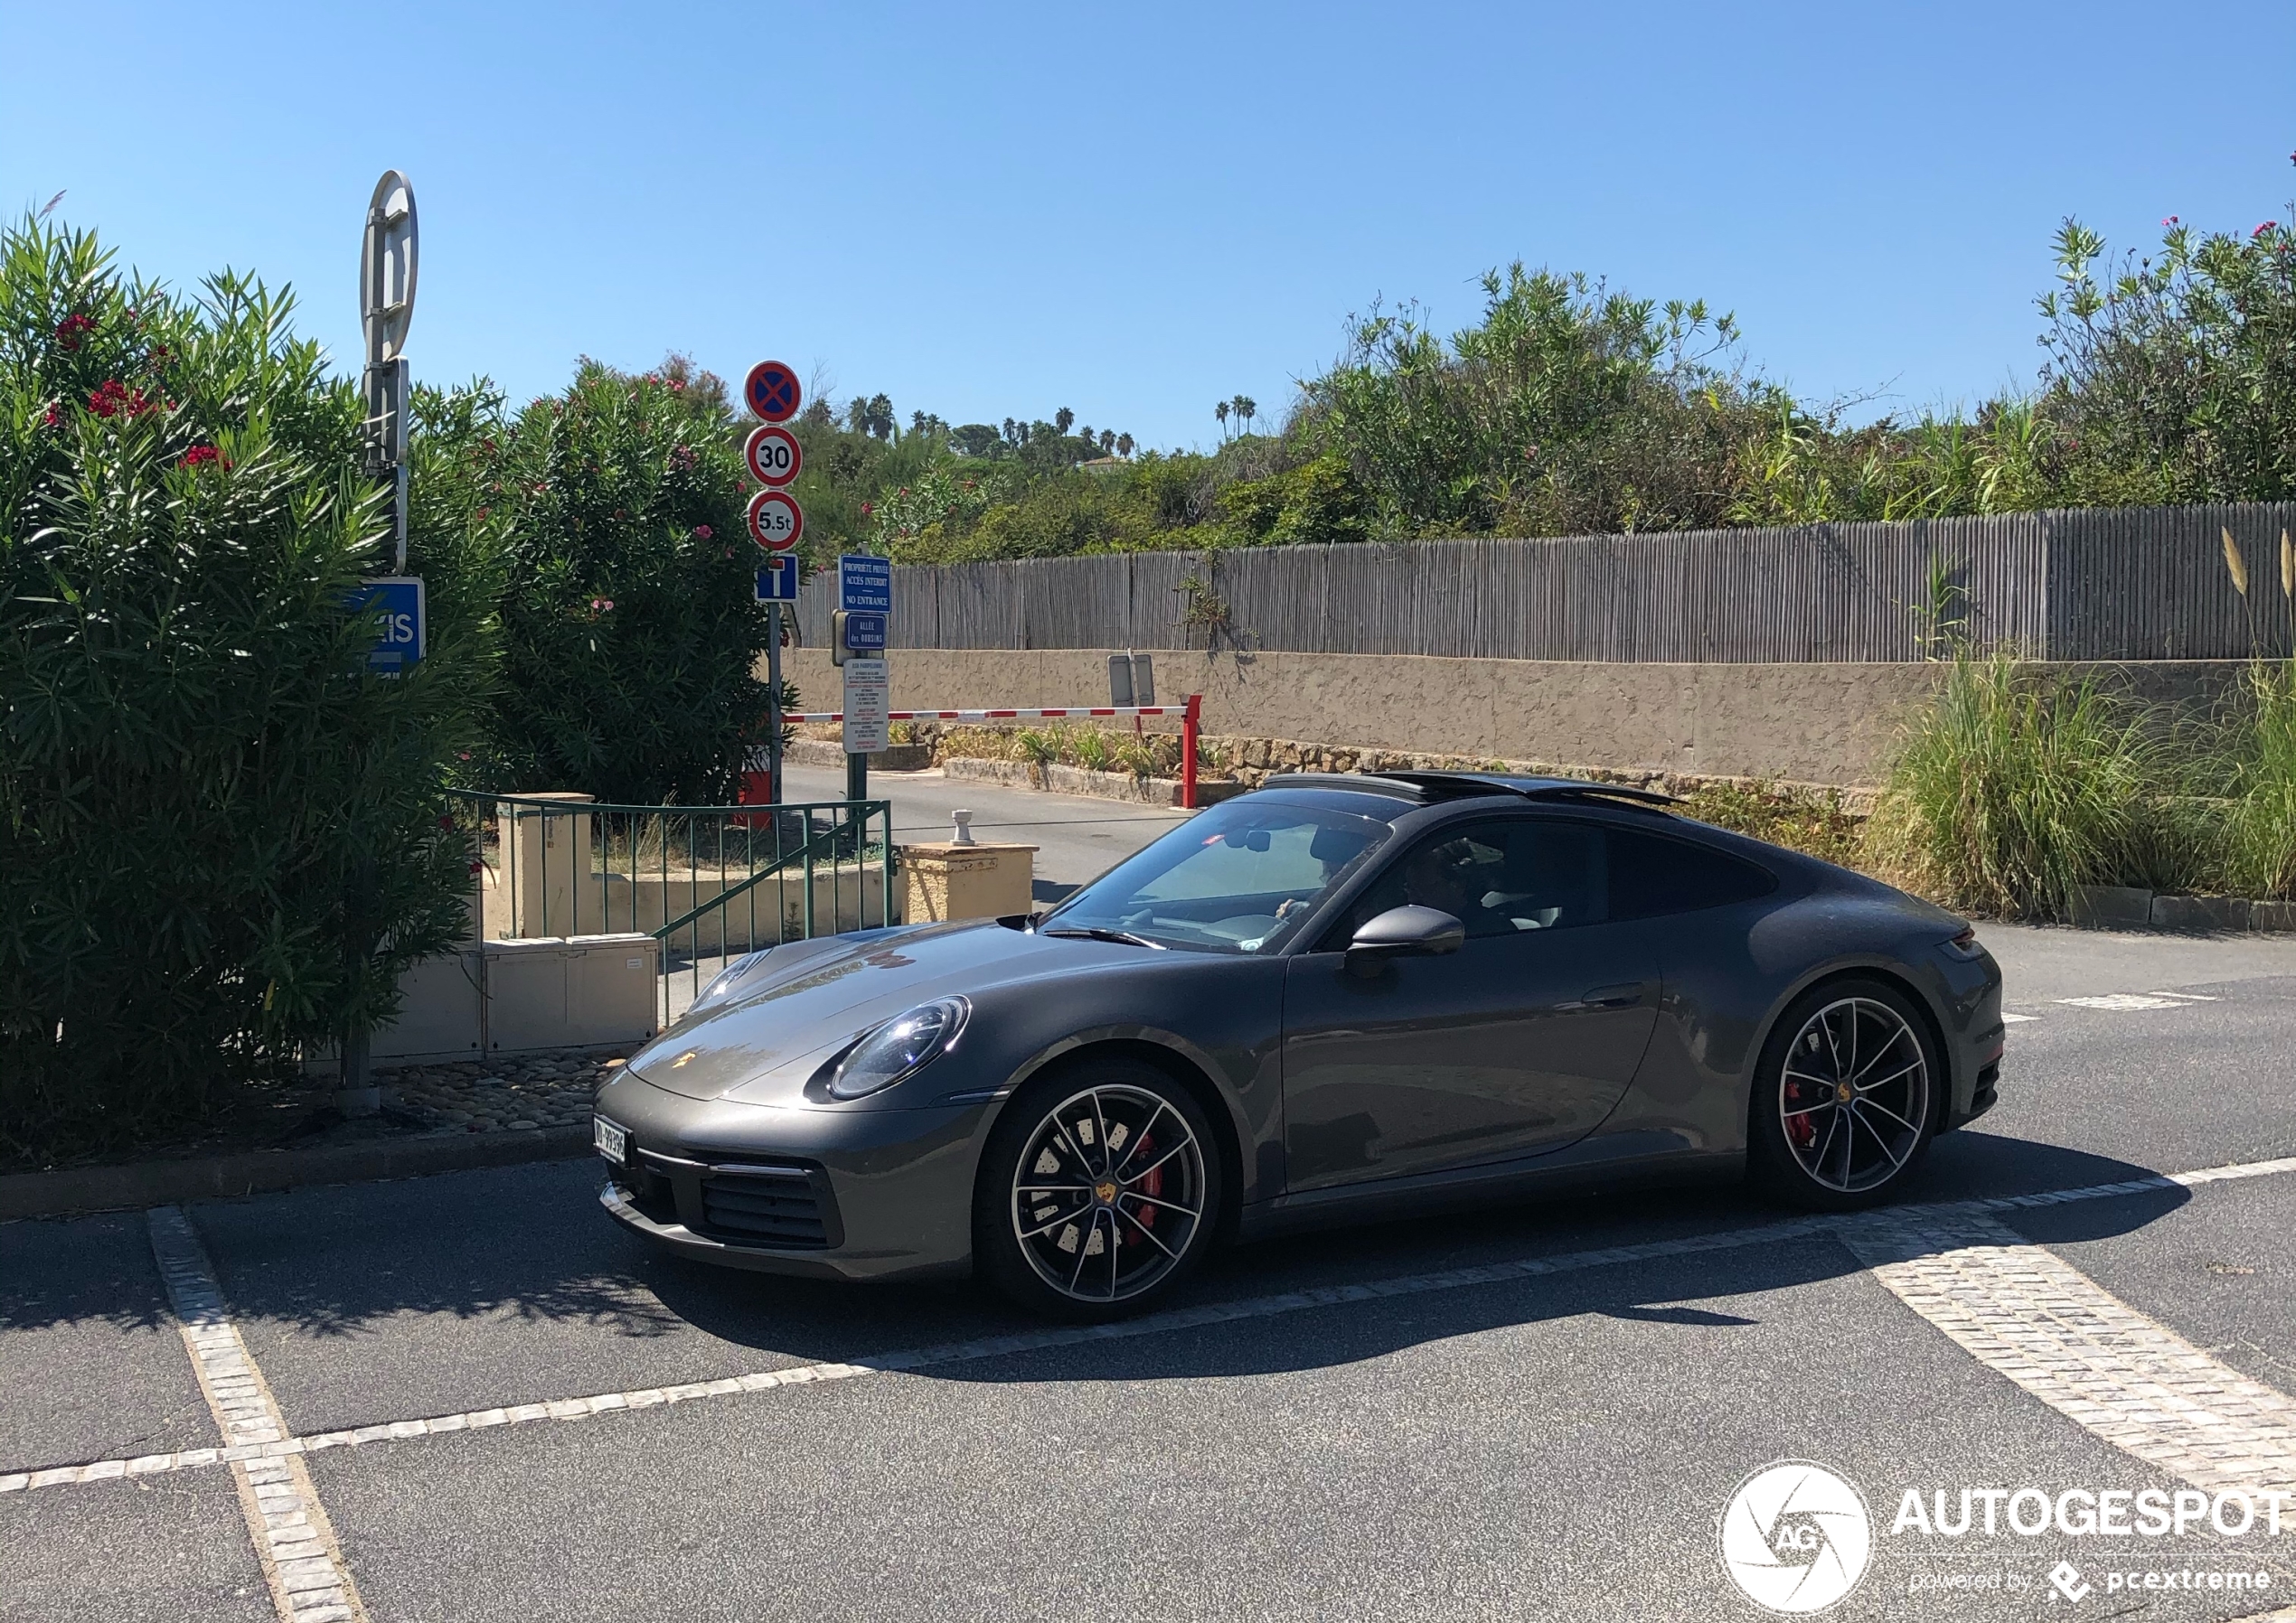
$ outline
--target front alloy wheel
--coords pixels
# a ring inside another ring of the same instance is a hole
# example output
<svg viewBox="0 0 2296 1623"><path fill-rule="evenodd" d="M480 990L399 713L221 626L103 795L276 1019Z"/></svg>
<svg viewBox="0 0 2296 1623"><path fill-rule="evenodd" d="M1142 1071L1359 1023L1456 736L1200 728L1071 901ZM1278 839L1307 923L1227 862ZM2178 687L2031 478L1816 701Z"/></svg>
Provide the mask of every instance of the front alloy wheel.
<svg viewBox="0 0 2296 1623"><path fill-rule="evenodd" d="M1183 1275L1205 1248L1218 1215L1217 1158L1207 1144L1208 1128L1193 1099L1160 1072L1129 1063L1068 1074L1051 1088L1026 1091L1003 1123L984 1169L976 1238L988 1273L1024 1305L1073 1318L1107 1318L1140 1309ZM998 1192L993 1213L987 1206L990 1188Z"/></svg>
<svg viewBox="0 0 2296 1623"><path fill-rule="evenodd" d="M1929 1039L1913 1009L1894 988L1861 982L1827 988L1797 1004L1780 1023L1783 1047L1774 1037L1755 1088L1751 1140L1756 1171L1774 1191L1802 1204L1839 1209L1868 1204L1898 1184L1923 1155L1934 1133L1940 1074Z"/></svg>

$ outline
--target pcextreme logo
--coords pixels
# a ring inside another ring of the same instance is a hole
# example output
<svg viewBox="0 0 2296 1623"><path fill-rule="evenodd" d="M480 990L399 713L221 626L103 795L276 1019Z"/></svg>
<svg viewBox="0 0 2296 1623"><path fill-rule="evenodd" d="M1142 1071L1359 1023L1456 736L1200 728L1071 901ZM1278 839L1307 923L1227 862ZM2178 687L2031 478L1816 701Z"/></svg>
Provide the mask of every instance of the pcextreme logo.
<svg viewBox="0 0 2296 1623"><path fill-rule="evenodd" d="M1810 1614L1828 1609L1851 1593L1864 1577L1872 1551L1873 1529L1868 1508L1858 1490L1826 1468L1807 1460L1786 1459L1762 1468L1740 1483L1720 1518L1719 1544L1722 1564L1740 1590L1759 1607L1781 1614Z"/></svg>

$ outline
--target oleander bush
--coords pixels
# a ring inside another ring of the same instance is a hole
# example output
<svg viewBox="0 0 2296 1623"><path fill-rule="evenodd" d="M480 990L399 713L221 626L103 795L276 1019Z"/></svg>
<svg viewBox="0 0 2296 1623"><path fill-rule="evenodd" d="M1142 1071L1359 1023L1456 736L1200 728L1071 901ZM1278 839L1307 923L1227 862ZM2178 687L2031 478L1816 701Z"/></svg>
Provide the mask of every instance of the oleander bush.
<svg viewBox="0 0 2296 1623"><path fill-rule="evenodd" d="M428 657L403 678L368 675L362 654L378 628L347 605L356 581L391 569L374 491L357 473L359 399L289 327L290 298L243 276L218 275L190 298L120 272L95 237L33 219L0 230L0 1154L17 1160L117 1144L202 1116L241 1084L394 1009L398 971L460 933L467 853L441 819L440 786L475 737L485 671L484 629L451 593L435 606Z"/></svg>
<svg viewBox="0 0 2296 1623"><path fill-rule="evenodd" d="M485 521L498 534L503 676L490 718L490 786L506 790L579 790L617 803L731 803L748 746L766 742L768 686L755 671L767 647L767 616L753 599L757 549L746 534L741 467L715 394L669 370L635 378L588 362L564 394L536 400L482 445Z"/></svg>

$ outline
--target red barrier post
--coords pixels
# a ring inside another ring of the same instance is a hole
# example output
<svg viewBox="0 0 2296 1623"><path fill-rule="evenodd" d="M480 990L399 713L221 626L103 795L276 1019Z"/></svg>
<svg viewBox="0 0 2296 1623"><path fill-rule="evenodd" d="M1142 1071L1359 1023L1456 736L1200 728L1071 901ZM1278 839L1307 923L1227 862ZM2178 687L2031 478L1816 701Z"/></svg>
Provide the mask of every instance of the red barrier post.
<svg viewBox="0 0 2296 1623"><path fill-rule="evenodd" d="M1201 694L1191 694L1187 697L1182 726L1181 808L1192 811L1198 808L1198 750Z"/></svg>

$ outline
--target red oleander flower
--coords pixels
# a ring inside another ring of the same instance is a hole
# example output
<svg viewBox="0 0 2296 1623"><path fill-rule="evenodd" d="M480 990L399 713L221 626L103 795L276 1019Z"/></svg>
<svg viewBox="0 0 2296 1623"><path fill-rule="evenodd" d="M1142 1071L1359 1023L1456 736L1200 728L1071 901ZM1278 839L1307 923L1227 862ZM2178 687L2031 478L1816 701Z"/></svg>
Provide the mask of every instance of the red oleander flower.
<svg viewBox="0 0 2296 1623"><path fill-rule="evenodd" d="M2173 214L2163 219L2160 223L2165 228L2174 228L2179 224L2179 217Z"/></svg>
<svg viewBox="0 0 2296 1623"><path fill-rule="evenodd" d="M179 467L194 468L212 464L227 470L231 464L216 446L202 445L193 446L186 450L179 460Z"/></svg>
<svg viewBox="0 0 2296 1623"><path fill-rule="evenodd" d="M52 403L46 408L44 414L44 425L51 428L59 427L61 423L61 409L59 404Z"/></svg>
<svg viewBox="0 0 2296 1623"><path fill-rule="evenodd" d="M874 507L872 502L864 501L861 505L860 511L864 518L873 514Z"/></svg>
<svg viewBox="0 0 2296 1623"><path fill-rule="evenodd" d="M438 825L441 830L451 830L455 825L451 814L441 814L438 819Z"/></svg>
<svg viewBox="0 0 2296 1623"><path fill-rule="evenodd" d="M693 533L699 539L705 540L711 539L713 535L713 529L705 523L695 527Z"/></svg>
<svg viewBox="0 0 2296 1623"><path fill-rule="evenodd" d="M55 329L55 337L59 346L68 351L77 351L80 346L81 334L94 331L98 324L92 317L83 314L76 313L65 317Z"/></svg>
<svg viewBox="0 0 2296 1623"><path fill-rule="evenodd" d="M2274 231L2278 222L2272 220L2268 220L2259 224L2252 233L2252 238L2262 238Z"/></svg>
<svg viewBox="0 0 2296 1623"><path fill-rule="evenodd" d="M474 859L468 865L467 873L474 877L484 872L485 865L482 860Z"/></svg>

